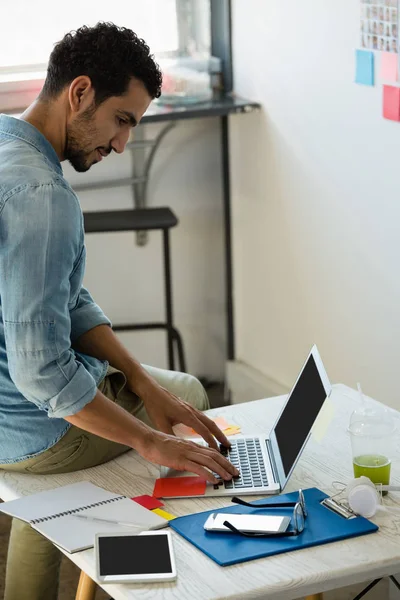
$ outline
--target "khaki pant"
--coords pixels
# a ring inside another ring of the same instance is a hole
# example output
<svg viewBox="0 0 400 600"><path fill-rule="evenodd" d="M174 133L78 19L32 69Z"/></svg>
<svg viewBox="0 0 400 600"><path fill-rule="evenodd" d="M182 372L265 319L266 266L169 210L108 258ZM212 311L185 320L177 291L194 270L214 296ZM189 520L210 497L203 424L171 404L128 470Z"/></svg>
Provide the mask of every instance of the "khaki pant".
<svg viewBox="0 0 400 600"><path fill-rule="evenodd" d="M62 555L57 548L28 524L17 519L13 519L9 543L4 600L57 600L59 571ZM72 425L65 436L54 446L37 456L15 464L0 465L1 469L12 471L46 474L71 472L95 466L109 461L130 449L126 446L104 439ZM210 408L205 390L197 379L189 375L145 366L145 368L162 386L202 411ZM151 425L143 404L137 396L128 390L124 374L110 367L106 377L99 386L100 391L142 421Z"/></svg>

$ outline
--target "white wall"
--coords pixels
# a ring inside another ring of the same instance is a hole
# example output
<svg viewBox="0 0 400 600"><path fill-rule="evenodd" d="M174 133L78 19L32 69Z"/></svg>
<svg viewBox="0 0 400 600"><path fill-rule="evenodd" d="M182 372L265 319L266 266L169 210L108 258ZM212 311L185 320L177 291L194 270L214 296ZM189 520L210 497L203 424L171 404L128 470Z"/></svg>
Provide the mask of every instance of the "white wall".
<svg viewBox="0 0 400 600"><path fill-rule="evenodd" d="M400 187L399 183L400 125L382 118L381 86L368 88L354 84L354 50L359 43L359 0L233 0L233 17L235 89L241 95L263 104L263 113L238 116L231 119L231 136L237 343L238 358L284 385L290 386L313 341L318 344L332 382L342 382L354 387L360 380L366 393L400 409L400 393L398 375L400 356Z"/></svg>
<svg viewBox="0 0 400 600"><path fill-rule="evenodd" d="M180 220L179 226L171 231L171 241L175 321L182 334L186 352L188 370L198 376L222 379L225 359L224 280L222 225L222 200L220 166L219 123L216 118L192 121L182 121L163 141L153 165L148 194L150 206L170 206ZM164 315L161 233L151 231L149 244L143 247L136 246L135 233L119 234L92 234L85 237L88 255L85 283L98 303L114 323L162 320ZM123 333L121 337L139 361L166 368L166 349L165 332L151 332ZM72 184L118 177L129 177L132 173L131 155L126 151L122 156L112 155L85 174L77 174L68 163L63 163L64 174ZM122 187L97 191L88 191L79 193L83 210L107 210L132 207L133 197L130 188ZM159 129L159 125L146 125L146 136L151 139Z"/></svg>

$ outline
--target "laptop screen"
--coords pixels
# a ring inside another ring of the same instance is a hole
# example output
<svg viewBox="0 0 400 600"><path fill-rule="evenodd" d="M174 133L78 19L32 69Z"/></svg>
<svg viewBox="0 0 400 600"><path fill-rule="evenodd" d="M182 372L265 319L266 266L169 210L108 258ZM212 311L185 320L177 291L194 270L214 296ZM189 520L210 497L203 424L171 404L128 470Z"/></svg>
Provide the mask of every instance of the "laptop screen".
<svg viewBox="0 0 400 600"><path fill-rule="evenodd" d="M299 454L304 443L323 404L327 395L313 356L311 354L274 429L278 446L283 464L285 475L288 475Z"/></svg>

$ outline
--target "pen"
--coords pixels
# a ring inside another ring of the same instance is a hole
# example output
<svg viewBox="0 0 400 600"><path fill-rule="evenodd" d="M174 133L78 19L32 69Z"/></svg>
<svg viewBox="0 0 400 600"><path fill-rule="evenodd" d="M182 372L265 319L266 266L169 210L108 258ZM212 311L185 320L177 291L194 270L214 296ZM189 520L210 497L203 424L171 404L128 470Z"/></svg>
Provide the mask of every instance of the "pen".
<svg viewBox="0 0 400 600"><path fill-rule="evenodd" d="M124 526L142 529L143 531L144 527L140 525L130 522L118 521L116 520L90 516L77 514L73 514L74 517L91 521L96 521L110 523L122 526Z"/></svg>

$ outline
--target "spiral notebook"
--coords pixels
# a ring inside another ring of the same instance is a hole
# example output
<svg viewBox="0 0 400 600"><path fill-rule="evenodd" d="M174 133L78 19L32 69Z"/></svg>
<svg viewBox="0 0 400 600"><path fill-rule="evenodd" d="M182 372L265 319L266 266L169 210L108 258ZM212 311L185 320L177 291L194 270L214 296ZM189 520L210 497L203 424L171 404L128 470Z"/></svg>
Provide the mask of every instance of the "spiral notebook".
<svg viewBox="0 0 400 600"><path fill-rule="evenodd" d="M106 522L93 521L76 518L74 514L79 514L102 519L109 519L138 524L143 530L152 529L159 529L168 525L168 521L128 498L107 491L89 482L84 481L27 496L0 504L0 511L29 523L35 529L54 543L68 552L72 553L92 547L94 543L95 534L103 532L138 532L139 529Z"/></svg>

